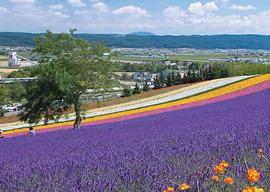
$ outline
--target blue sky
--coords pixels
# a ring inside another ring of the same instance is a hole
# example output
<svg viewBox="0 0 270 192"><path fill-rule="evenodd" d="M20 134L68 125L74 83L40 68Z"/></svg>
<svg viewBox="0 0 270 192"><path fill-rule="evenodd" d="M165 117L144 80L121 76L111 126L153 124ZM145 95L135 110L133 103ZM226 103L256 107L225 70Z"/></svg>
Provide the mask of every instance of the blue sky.
<svg viewBox="0 0 270 192"><path fill-rule="evenodd" d="M270 34L270 5L269 0L260 0L258 1L250 0L154 0L0 0L0 31L39 32L43 32L48 29L55 32L59 32L66 31L71 28L77 28L79 33L115 33L119 34L137 31L148 31L157 34L185 35L198 34Z"/></svg>

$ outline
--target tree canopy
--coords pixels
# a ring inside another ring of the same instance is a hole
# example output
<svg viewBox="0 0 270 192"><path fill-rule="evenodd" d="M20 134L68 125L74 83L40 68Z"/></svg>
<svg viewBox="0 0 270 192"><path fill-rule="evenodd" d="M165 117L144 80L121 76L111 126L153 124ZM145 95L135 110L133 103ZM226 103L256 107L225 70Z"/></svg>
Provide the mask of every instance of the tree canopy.
<svg viewBox="0 0 270 192"><path fill-rule="evenodd" d="M54 34L49 31L46 34L35 39L36 46L32 51L39 56L39 64L34 71L36 72L37 80L30 82L26 89L26 98L25 111L22 115L21 120L31 123L38 123L43 119L46 123L50 120L58 120L67 109L74 107L76 118L74 124L74 128L80 128L81 116L82 111L81 106L81 96L87 93L88 90L92 90L105 89L111 87L114 82L111 75L112 67L111 63L107 59L103 57L104 53L110 50L102 44L95 43L91 43L80 38L76 38L73 34L74 30L69 33Z"/></svg>

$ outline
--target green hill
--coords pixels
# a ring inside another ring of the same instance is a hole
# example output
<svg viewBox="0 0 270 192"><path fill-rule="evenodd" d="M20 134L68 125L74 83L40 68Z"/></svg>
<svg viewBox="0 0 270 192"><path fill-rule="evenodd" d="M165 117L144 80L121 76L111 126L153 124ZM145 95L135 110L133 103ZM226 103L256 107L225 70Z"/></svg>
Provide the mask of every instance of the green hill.
<svg viewBox="0 0 270 192"><path fill-rule="evenodd" d="M138 36L155 36L155 34L148 32L132 32L134 33L130 33L129 35Z"/></svg>
<svg viewBox="0 0 270 192"><path fill-rule="evenodd" d="M153 35L149 36L141 35L128 35L106 34L79 34L75 35L87 40L97 42L102 42L111 47L116 47L143 48L186 48L209 49L270 49L270 36L260 35L210 35L202 36L198 35L186 36L157 36ZM41 34L23 33L18 33L0 32L0 46L34 46L34 42L33 39Z"/></svg>

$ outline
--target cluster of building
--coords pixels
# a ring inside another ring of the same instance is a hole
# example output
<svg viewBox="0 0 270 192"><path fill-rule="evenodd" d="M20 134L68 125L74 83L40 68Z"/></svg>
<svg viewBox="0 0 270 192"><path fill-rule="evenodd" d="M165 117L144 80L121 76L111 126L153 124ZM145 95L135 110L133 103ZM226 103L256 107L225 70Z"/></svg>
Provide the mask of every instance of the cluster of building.
<svg viewBox="0 0 270 192"><path fill-rule="evenodd" d="M210 59L207 61L212 62L235 62L250 63L256 63L254 64L258 63L265 64L270 64L270 58L226 58L222 59Z"/></svg>
<svg viewBox="0 0 270 192"><path fill-rule="evenodd" d="M14 47L4 46L0 46L0 52L4 53L13 52L28 52L32 50L31 48L27 47Z"/></svg>
<svg viewBox="0 0 270 192"><path fill-rule="evenodd" d="M172 56L183 55L191 58L195 56L205 56L209 55L209 59L204 61L213 62L244 62L255 63L270 64L270 50L259 50L237 49L238 50L232 49L213 49L209 50L205 49L193 49L185 48L169 49L147 48L116 48L111 50L114 52L118 52L125 58L139 58L141 61L122 61L132 63L138 62L142 64L146 64L154 61L147 61L147 58L157 58L161 60L165 60ZM224 58L215 58L215 56L224 56ZM191 59L188 61L196 61ZM154 62L160 62L159 60ZM146 59L145 61L142 59ZM213 56L213 58L210 57Z"/></svg>
<svg viewBox="0 0 270 192"><path fill-rule="evenodd" d="M203 49L183 48L170 48L172 49L164 48L114 48L113 47L112 52L116 52L121 53L125 55L149 55L147 54L156 55L176 55L180 54L189 55L202 55L215 54L219 54L231 56L239 55L244 56L261 57L265 56L266 57L270 56L270 50L261 50L241 49Z"/></svg>

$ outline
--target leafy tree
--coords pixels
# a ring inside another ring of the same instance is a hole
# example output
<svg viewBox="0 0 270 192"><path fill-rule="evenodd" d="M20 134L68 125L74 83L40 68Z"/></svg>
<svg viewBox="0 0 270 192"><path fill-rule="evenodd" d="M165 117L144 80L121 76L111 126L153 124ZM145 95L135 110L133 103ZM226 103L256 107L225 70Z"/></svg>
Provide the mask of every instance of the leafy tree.
<svg viewBox="0 0 270 192"><path fill-rule="evenodd" d="M172 83L172 85L176 85L177 83L177 78L174 71L171 73L170 72Z"/></svg>
<svg viewBox="0 0 270 192"><path fill-rule="evenodd" d="M141 92L141 91L139 86L137 82L133 90L133 94L135 95L136 94L140 94Z"/></svg>
<svg viewBox="0 0 270 192"><path fill-rule="evenodd" d="M122 97L128 97L132 95L131 90L128 88L124 88L123 90Z"/></svg>
<svg viewBox="0 0 270 192"><path fill-rule="evenodd" d="M183 82L182 77L180 73L177 73L176 78L175 77L176 81L175 79L176 84L182 84Z"/></svg>
<svg viewBox="0 0 270 192"><path fill-rule="evenodd" d="M66 110L70 107L71 103L67 103L67 98L64 90L60 86L57 81L56 70L50 64L47 64L39 66L40 71L38 72L40 73L37 80L28 83L26 87L26 92L25 96L27 101L24 106L25 110L20 119L31 124L36 124L40 122L44 118L45 125L50 120L58 120L64 112Z"/></svg>
<svg viewBox="0 0 270 192"><path fill-rule="evenodd" d="M0 106L0 117L3 117L5 113L5 109L4 111Z"/></svg>
<svg viewBox="0 0 270 192"><path fill-rule="evenodd" d="M157 75L154 79L154 89L158 89L162 88L161 81L160 82L160 77Z"/></svg>
<svg viewBox="0 0 270 192"><path fill-rule="evenodd" d="M161 88L165 86L164 85L166 84L166 78L164 73L166 72L164 71L160 73L160 79L159 77Z"/></svg>
<svg viewBox="0 0 270 192"><path fill-rule="evenodd" d="M10 99L14 102L21 102L23 100L25 93L25 88L24 84L23 84L19 82L15 82L14 84L10 85L10 92L9 90Z"/></svg>
<svg viewBox="0 0 270 192"><path fill-rule="evenodd" d="M189 82L188 80L189 83L193 83L198 81L198 78L194 69L190 69L192 70L189 70L188 75Z"/></svg>
<svg viewBox="0 0 270 192"><path fill-rule="evenodd" d="M123 80L127 81L131 79L128 75L127 73L123 73L121 77L121 80Z"/></svg>
<svg viewBox="0 0 270 192"><path fill-rule="evenodd" d="M69 33L54 34L48 31L46 35L38 37L36 40L36 46L33 51L33 52L37 54L39 59L39 65L36 69L37 80L31 82L26 91L26 98L25 111L22 115L22 120L31 123L38 123L44 118L45 123L49 120L58 120L68 108L73 107L75 111L76 116L74 124L74 128L80 128L80 125L82 117L82 110L81 97L86 94L89 89L97 91L101 89L105 89L111 87L113 83L111 71L112 70L111 63L103 57L103 53L110 50L102 44L91 43L80 38L76 38L73 34L73 29Z"/></svg>
<svg viewBox="0 0 270 192"><path fill-rule="evenodd" d="M10 94L9 90L10 91L8 87L4 85L0 85L0 106L3 105L7 104L11 102L10 99Z"/></svg>
<svg viewBox="0 0 270 192"><path fill-rule="evenodd" d="M171 73L167 76L166 85L167 87L171 87L173 84L173 75Z"/></svg>
<svg viewBox="0 0 270 192"><path fill-rule="evenodd" d="M150 90L150 88L147 82L148 81L145 81L143 87L143 91L146 92Z"/></svg>
<svg viewBox="0 0 270 192"><path fill-rule="evenodd" d="M189 76L190 78L190 73L186 73L186 75L185 73L182 79L183 83L184 84L189 83L190 79Z"/></svg>

